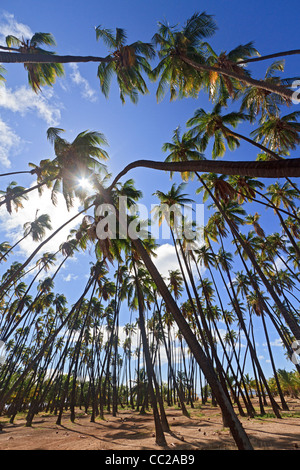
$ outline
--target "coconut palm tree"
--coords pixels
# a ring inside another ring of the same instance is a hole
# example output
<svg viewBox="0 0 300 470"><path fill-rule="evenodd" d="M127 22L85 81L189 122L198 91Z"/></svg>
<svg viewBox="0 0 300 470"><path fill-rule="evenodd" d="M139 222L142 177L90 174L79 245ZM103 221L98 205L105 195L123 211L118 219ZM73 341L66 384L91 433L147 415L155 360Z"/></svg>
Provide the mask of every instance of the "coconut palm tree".
<svg viewBox="0 0 300 470"><path fill-rule="evenodd" d="M234 150L239 147L241 139L255 146L275 159L280 159L279 155L267 147L229 128L228 125L234 128L236 128L239 123L251 120L251 115L240 112L232 112L225 115L221 115L221 103L217 103L209 114L202 107L194 112L194 116L187 121L187 126L190 127L195 126L189 131L192 136L198 135L200 143L200 148L203 152L207 147L210 139L214 137L214 142L212 152L212 158L222 157L226 152L225 140L230 150Z"/></svg>
<svg viewBox="0 0 300 470"><path fill-rule="evenodd" d="M76 196L83 200L86 196L86 191L81 187L80 182L87 179L91 178L94 173L98 173L106 169L102 162L108 159L108 153L101 147L108 144L103 134L96 132L82 131L71 143L64 139L59 135L65 130L57 128L49 128L47 131L47 138L54 145L55 157L52 163L55 163L58 168L58 173L55 177L52 190L52 201L56 203L58 191L62 191L68 208L72 207L74 197Z"/></svg>
<svg viewBox="0 0 300 470"><path fill-rule="evenodd" d="M239 57L249 54L257 54L251 43L245 46L240 46L233 50L231 61L225 53L218 55L219 65L216 61L216 57L211 56L214 60L214 66L207 61L207 48L203 41L206 37L212 36L217 28L211 15L195 13L185 24L181 30L176 26L171 27L167 24L159 24L159 29L153 38L155 43L160 46L158 54L161 61L154 70L154 76L157 80L160 74L160 79L157 91L157 98L161 97L165 94L166 86L170 86L171 99L181 96L196 96L204 82L203 74L210 73L212 77L216 74L231 80L239 81L244 85L255 87L277 94L284 98L291 100L293 92L283 85L274 84L268 81L254 79L244 72L242 60L238 61ZM212 82L216 82L215 77Z"/></svg>
<svg viewBox="0 0 300 470"><path fill-rule="evenodd" d="M0 204L1 205L5 204L7 210L9 214L12 214L13 210L14 209L17 213L19 209L23 208L23 201L27 200L29 198L24 193L25 189L21 186L17 185L18 184L14 181L7 186L6 191L0 190L0 194L3 195L2 200Z"/></svg>
<svg viewBox="0 0 300 470"><path fill-rule="evenodd" d="M283 104L290 104L290 100L285 99L278 95L270 92L261 88L252 87L248 87L238 94L241 98L242 101L240 110L243 112L247 111L251 116L254 121L255 116L261 115L261 121L264 121L268 117L279 115L279 106ZM284 61L280 60L273 63L267 68L264 78L265 82L273 83L278 85L286 83L286 80L281 80L275 73L284 71Z"/></svg>
<svg viewBox="0 0 300 470"><path fill-rule="evenodd" d="M165 160L167 162L178 162L194 160L204 160L205 158L203 154L199 150L199 143L197 138L191 137L186 133L180 136L180 127L177 127L174 132L172 138L172 142L164 143L162 147L162 151L169 153ZM181 178L185 181L193 177L194 173L188 172L181 173ZM170 172L170 177L173 177L173 172Z"/></svg>
<svg viewBox="0 0 300 470"><path fill-rule="evenodd" d="M9 242L5 241L0 244L0 255L1 253L0 261L7 261L6 255L9 253L12 248Z"/></svg>
<svg viewBox="0 0 300 470"><path fill-rule="evenodd" d="M125 97L128 96L132 102L136 103L139 93L143 94L148 93L148 89L142 73L150 74L151 70L148 60L154 57L155 53L152 44L139 41L130 44L126 44L127 40L127 35L125 30L117 27L115 34L110 29L103 29L100 25L95 28L97 40L102 39L106 45L110 48L110 54L102 61L98 67L98 77L100 80L101 89L105 96L108 97L112 75L116 74L118 84L120 92L120 97L123 103L125 102Z"/></svg>
<svg viewBox="0 0 300 470"><path fill-rule="evenodd" d="M52 229L51 222L49 215L45 214L38 215L38 211L37 209L34 221L30 222L26 222L23 227L24 231L24 236L20 239L12 246L10 247L0 259L1 262L11 251L25 239L30 235L31 235L33 242L41 242L44 237L46 233L46 229L50 230Z"/></svg>
<svg viewBox="0 0 300 470"><path fill-rule="evenodd" d="M300 142L300 125L297 121L300 115L300 111L295 111L284 116L272 115L265 119L257 129L251 132L251 134L256 142L261 142L262 145L281 155L287 155L290 150L295 150Z"/></svg>
<svg viewBox="0 0 300 470"><path fill-rule="evenodd" d="M234 72L240 76L240 79L237 79L211 71L206 71L202 74L204 83L204 87L208 93L209 98L214 102L220 102L225 106L229 97L235 99L245 88L241 79L243 75L250 76L250 75L246 68L241 63L244 59L258 55L258 51L253 47L253 41L246 44L238 46L229 52L222 52L218 55L208 43L203 44L207 65Z"/></svg>
<svg viewBox="0 0 300 470"><path fill-rule="evenodd" d="M64 73L63 64L51 62L51 57L54 53L44 49L40 46L55 46L56 44L55 40L52 34L48 33L39 33L34 34L30 39L20 39L12 35L6 36L6 43L9 50L27 54L41 54L49 56L49 63L40 63L32 64L34 63L23 64L28 73L28 80L31 87L36 93L41 90L41 87L46 86L53 86L57 77L61 77Z"/></svg>
<svg viewBox="0 0 300 470"><path fill-rule="evenodd" d="M155 80L159 79L156 95L158 100L163 99L168 87L170 88L170 99L172 100L179 96L197 96L201 86L201 77L198 72L183 62L180 56L182 54L199 61L199 46L201 46L203 39L212 36L216 30L216 25L212 16L204 13L195 13L186 23L182 31L178 31L175 26L171 26L167 23L159 23L158 31L153 37L154 43L160 47L158 55L161 60L158 65L154 68L152 73Z"/></svg>

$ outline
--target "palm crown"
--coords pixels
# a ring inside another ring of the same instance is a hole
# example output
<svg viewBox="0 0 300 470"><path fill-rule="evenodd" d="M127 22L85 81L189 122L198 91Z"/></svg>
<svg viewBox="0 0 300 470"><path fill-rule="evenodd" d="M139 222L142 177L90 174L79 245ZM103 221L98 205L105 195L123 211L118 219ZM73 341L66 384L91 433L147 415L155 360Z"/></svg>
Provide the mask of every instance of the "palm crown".
<svg viewBox="0 0 300 470"><path fill-rule="evenodd" d="M134 42L129 45L126 44L127 36L125 30L117 27L115 35L110 29L104 29L99 26L96 29L96 36L97 40L101 38L108 47L112 49L109 55L98 67L98 76L100 80L101 89L105 96L109 95L110 84L113 73L116 73L120 92L120 97L123 103L125 102L125 96L129 96L132 102L137 102L138 92L144 94L148 92L147 86L142 74L144 71L149 76L151 69L148 60L154 57L155 53L152 44L139 41Z"/></svg>
<svg viewBox="0 0 300 470"><path fill-rule="evenodd" d="M105 167L101 160L107 160L108 156L107 151L103 150L102 145L108 145L103 133L83 131L71 142L69 142L60 136L64 129L53 128L49 128L47 132L48 139L53 143L56 157L52 162L57 166L58 172L52 190L52 199L55 204L58 191L62 190L68 208L72 207L74 195L81 198L87 195L79 185L79 179L92 177L93 174L105 169Z"/></svg>
<svg viewBox="0 0 300 470"><path fill-rule="evenodd" d="M28 71L28 78L30 86L36 93L41 90L41 87L46 85L51 86L55 83L56 77L60 77L65 73L62 64L58 63L37 63L35 64L31 63L29 64L24 64L24 68ZM17 50L21 53L26 53L35 54L39 53L53 55L55 52L47 51L39 46L52 46L57 45L52 34L39 32L34 34L31 39L24 40L24 38L20 39L12 35L6 36L6 43L9 48L18 48Z"/></svg>
<svg viewBox="0 0 300 470"><path fill-rule="evenodd" d="M197 95L201 86L201 77L199 73L191 67L183 62L180 56L182 54L198 62L204 62L205 58L201 52L202 42L204 38L212 36L216 30L216 24L212 17L204 12L200 14L196 12L186 23L182 31L179 31L176 26L171 26L160 22L158 32L153 37L154 43L160 47L158 54L161 60L153 71L153 78L156 79L160 76L157 92L157 100L161 99L165 95L167 86L170 86L170 96L171 100L178 96L186 96Z"/></svg>

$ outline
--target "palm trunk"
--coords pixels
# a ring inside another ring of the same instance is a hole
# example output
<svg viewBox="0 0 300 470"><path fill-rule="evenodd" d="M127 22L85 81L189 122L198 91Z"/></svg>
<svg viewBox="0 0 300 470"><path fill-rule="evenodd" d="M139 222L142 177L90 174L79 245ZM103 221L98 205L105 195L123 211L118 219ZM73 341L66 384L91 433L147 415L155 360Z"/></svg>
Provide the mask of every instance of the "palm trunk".
<svg viewBox="0 0 300 470"><path fill-rule="evenodd" d="M229 226L233 235L244 249L246 252L254 268L258 274L270 295L275 303L278 307L290 329L297 339L300 335L300 328L295 319L285 307L282 303L278 296L262 271L256 260L254 253L246 245L236 229L226 215L222 209L218 201L198 173L197 176L212 198L216 206L222 215Z"/></svg>
<svg viewBox="0 0 300 470"><path fill-rule="evenodd" d="M300 54L300 50L298 49L294 50L292 50L280 52L262 56L254 57L255 58L244 59L237 62L240 66L240 64L245 64L250 62L254 62L266 60L275 58L280 57L294 55Z"/></svg>
<svg viewBox="0 0 300 470"><path fill-rule="evenodd" d="M293 91L281 85L275 85L271 83L264 80L257 80L250 77L244 74L244 75L228 70L195 62L184 55L180 55L181 60L195 69L200 71L204 71L215 72L219 74L224 75L230 78L240 81L240 82L249 86L261 89L277 94L282 97L289 100L293 99Z"/></svg>
<svg viewBox="0 0 300 470"><path fill-rule="evenodd" d="M50 63L76 63L97 62L95 63L104 62L109 62L114 59L108 58L99 57L91 56L84 56L62 55L53 55L38 53L33 54L31 53L9 52L3 51L5 52L0 52L0 63L18 63L27 64ZM11 47L7 49L12 50ZM2 45L1 49L4 49Z"/></svg>
<svg viewBox="0 0 300 470"><path fill-rule="evenodd" d="M0 262L20 243L30 234L28 232L28 234L24 236L20 239L6 252L5 253L0 259Z"/></svg>
<svg viewBox="0 0 300 470"><path fill-rule="evenodd" d="M135 264L134 263L135 278L138 298L139 316L139 324L141 332L142 339L146 365L151 401L155 425L155 431L156 443L160 446L165 446L166 442L161 421L160 418L157 405L157 401L155 395L153 386L154 380L154 374L153 367L150 355L149 347L145 328L143 300L142 294L136 270Z"/></svg>
<svg viewBox="0 0 300 470"><path fill-rule="evenodd" d="M245 431L235 413L231 403L218 380L212 364L208 357L204 353L196 337L193 333L168 289L159 272L144 247L140 239L132 239L131 241L140 257L143 261L157 288L165 302L166 306L172 314L189 347L194 355L197 362L203 371L220 406L223 414L225 417L238 448L241 450L252 450L253 448ZM128 233L128 227L124 225L119 215L117 208L114 206L116 210L116 215L121 227L123 233ZM107 192L104 195L106 200L109 204L113 203Z"/></svg>
<svg viewBox="0 0 300 470"><path fill-rule="evenodd" d="M212 173L228 175L234 175L267 178L275 178L300 177L300 158L291 158L291 159L263 161L211 161L205 160L174 162L161 162L149 160L138 160L129 164L117 175L108 189L108 191L114 187L121 177L127 174L130 170L141 167L156 170L172 172L193 172Z"/></svg>

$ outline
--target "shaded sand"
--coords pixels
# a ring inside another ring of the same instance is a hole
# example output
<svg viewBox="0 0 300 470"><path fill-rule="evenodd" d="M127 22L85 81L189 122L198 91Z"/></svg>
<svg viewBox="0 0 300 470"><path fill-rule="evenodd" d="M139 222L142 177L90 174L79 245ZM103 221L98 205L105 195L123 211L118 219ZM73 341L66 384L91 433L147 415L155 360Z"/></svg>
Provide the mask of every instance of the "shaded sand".
<svg viewBox="0 0 300 470"><path fill-rule="evenodd" d="M97 419L95 423L90 423L90 416L85 414L78 409L75 423L71 423L68 412L64 415L61 426L56 425L56 417L41 413L35 417L32 427L26 428L24 417L16 419L14 424L9 424L8 419L0 416L0 421L5 427L0 434L0 450L130 450L164 450L155 444L153 419L151 414L142 415L130 410L120 410L116 418L107 414L105 422ZM223 428L221 413L219 409L208 405L203 406L197 405L195 409L190 409L191 417L186 419L179 410L172 408L166 410L171 432L166 434L167 450L235 450L236 446L229 430ZM300 400L289 400L290 412L282 413L283 419L269 418L239 418L255 450L300 450Z"/></svg>

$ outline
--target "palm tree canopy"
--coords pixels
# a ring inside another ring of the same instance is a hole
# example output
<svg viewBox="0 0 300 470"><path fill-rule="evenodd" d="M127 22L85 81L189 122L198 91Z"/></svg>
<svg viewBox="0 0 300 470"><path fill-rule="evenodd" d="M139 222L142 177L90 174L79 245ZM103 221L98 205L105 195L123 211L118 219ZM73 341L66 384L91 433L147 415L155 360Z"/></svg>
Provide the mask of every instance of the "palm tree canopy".
<svg viewBox="0 0 300 470"><path fill-rule="evenodd" d="M55 157L50 166L51 170L54 164L59 172L54 176L55 180L52 191L52 199L55 204L56 200L56 193L62 190L68 208L72 207L74 195L82 199L86 198L86 191L80 185L80 179L92 179L93 175L107 169L102 161L109 158L107 152L101 147L108 144L105 137L102 133L91 131L82 131L71 143L59 136L64 130L59 128L49 128L47 132L48 140L54 145Z"/></svg>
<svg viewBox="0 0 300 470"><path fill-rule="evenodd" d="M37 215L38 211L36 213L35 220L32 222L28 222L24 224L24 235L26 236L30 234L31 234L33 241L37 242L42 241L45 235L46 231L46 229L50 230L52 229L51 222L50 218L48 214L42 214L39 216Z"/></svg>
<svg viewBox="0 0 300 470"><path fill-rule="evenodd" d="M156 45L160 47L158 54L161 59L159 63L154 69L152 75L154 80L159 79L156 95L158 100L162 99L167 91L168 86L170 90L170 99L173 100L178 97L189 96L197 96L202 84L200 74L194 69L183 62L180 56L182 54L198 62L204 62L205 58L201 51L202 42L204 38L211 37L215 32L217 28L213 16L203 13L195 13L185 24L181 31L177 26L171 26L166 23L159 23L159 28L157 33L153 36L153 40Z"/></svg>
<svg viewBox="0 0 300 470"><path fill-rule="evenodd" d="M226 150L225 140L230 150L234 150L240 145L239 138L232 134L228 126L235 128L243 121L250 120L250 116L241 112L232 112L225 115L221 115L222 108L221 103L217 103L213 108L211 112L207 112L201 108L195 111L194 116L187 121L187 127L191 128L189 132L189 136L198 136L200 150L204 151L207 147L211 138L214 138L214 142L212 150L212 158L214 159L223 156Z"/></svg>
<svg viewBox="0 0 300 470"><path fill-rule="evenodd" d="M138 93L144 94L149 92L147 86L142 74L150 75L151 69L148 60L154 57L155 52L152 44L139 41L130 44L126 44L127 40L127 35L125 30L117 27L115 34L109 29L104 29L99 25L96 29L96 39L102 39L111 50L105 61L101 62L98 68L98 76L103 94L108 97L112 75L116 74L120 92L120 97L123 103L125 103L125 97L128 96L132 102L136 103L138 98Z"/></svg>
<svg viewBox="0 0 300 470"><path fill-rule="evenodd" d="M35 64L31 63L29 64L24 64L24 67L27 71L29 84L34 92L38 93L43 86L53 86L57 77L64 75L64 69L61 63L39 63ZM6 36L6 43L9 48L18 48L17 50L21 53L26 53L35 54L40 53L52 56L55 53L44 49L40 46L55 46L56 44L54 37L51 33L43 33L39 32L34 34L31 39L20 39L12 35Z"/></svg>

